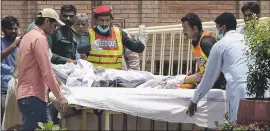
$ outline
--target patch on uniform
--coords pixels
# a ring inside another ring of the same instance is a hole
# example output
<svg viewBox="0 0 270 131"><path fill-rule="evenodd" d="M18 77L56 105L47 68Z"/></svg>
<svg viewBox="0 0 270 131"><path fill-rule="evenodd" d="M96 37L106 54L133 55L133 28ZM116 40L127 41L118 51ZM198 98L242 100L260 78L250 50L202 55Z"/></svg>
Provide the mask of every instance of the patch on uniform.
<svg viewBox="0 0 270 131"><path fill-rule="evenodd" d="M205 64L205 61L202 56L198 57L195 58L196 62L197 63L202 66L203 65Z"/></svg>
<svg viewBox="0 0 270 131"><path fill-rule="evenodd" d="M118 49L118 45L116 40L100 40L100 45L104 50L108 49L106 50Z"/></svg>

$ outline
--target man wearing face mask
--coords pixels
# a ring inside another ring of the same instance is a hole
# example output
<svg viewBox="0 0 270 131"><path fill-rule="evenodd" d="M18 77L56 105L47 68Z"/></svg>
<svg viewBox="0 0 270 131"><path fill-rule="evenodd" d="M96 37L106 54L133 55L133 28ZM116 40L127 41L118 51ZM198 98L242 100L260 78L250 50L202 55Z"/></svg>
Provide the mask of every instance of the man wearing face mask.
<svg viewBox="0 0 270 131"><path fill-rule="evenodd" d="M77 39L75 36L75 32L73 28L72 28L76 15L77 10L75 6L73 5L63 5L61 8L60 13L61 11L60 18L65 24L64 26L61 26L48 37L49 44L53 55L51 59L51 62L55 64L64 64L68 62L69 63L76 63L76 52L77 46L81 41L81 39Z"/></svg>
<svg viewBox="0 0 270 131"><path fill-rule="evenodd" d="M220 75L220 72L223 72L227 83L226 86L226 96L227 100L226 102L227 112L229 113L231 121L237 121L237 116L239 103L241 98L246 98L246 85L248 68L247 63L247 58L244 54L247 49L247 47L244 42L244 35L243 35L235 31L237 23L235 16L231 13L227 13L225 12L218 16L215 20L218 35L221 39L212 47L207 63L205 72L203 77L190 103L186 112L188 114L192 117L197 110L197 104L206 94L211 88Z"/></svg>
<svg viewBox="0 0 270 131"><path fill-rule="evenodd" d="M19 44L20 44L20 39L15 40L18 34L19 23L18 19L12 16L8 16L1 20L1 31L3 32L4 36L5 37L1 37L1 121L2 119L4 114L5 108L5 104L6 96L8 88L8 83L12 77L12 73L14 72L14 68L15 56L17 52Z"/></svg>
<svg viewBox="0 0 270 131"><path fill-rule="evenodd" d="M200 19L197 14L192 13L188 13L182 18L181 19L183 30L184 36L192 40L192 48L193 54L195 57L196 62L198 65L200 73L204 73L207 60L212 47L216 42L216 38L213 35L202 30L202 24ZM214 86L212 87L214 88L221 89L225 89L226 82L224 76L222 72L218 80L216 81Z"/></svg>
<svg viewBox="0 0 270 131"><path fill-rule="evenodd" d="M108 6L103 5L96 7L93 11L95 25L93 28L89 29L89 39L90 43L92 43L97 40L99 40L99 47L102 48L102 51L97 51L93 50L89 51L90 47L94 45L89 43L88 48L84 48L84 49L88 49L83 51L85 52L89 52L89 53L87 60L91 62L96 66L100 66L104 68L118 69L122 69L123 55L124 47L125 47L134 52L141 53L144 51L145 46L141 41L132 39L128 37L127 33L123 31L118 27L112 26L113 14L113 9ZM82 49L81 47L78 47L78 53L79 51L80 53L79 48Z"/></svg>
<svg viewBox="0 0 270 131"><path fill-rule="evenodd" d="M244 34L244 32L247 28L247 24L251 19L252 21L253 14L255 14L258 20L260 16L260 7L258 3L256 2L247 2L242 8L241 10L244 16L245 25L243 25L237 28L236 31L242 34Z"/></svg>

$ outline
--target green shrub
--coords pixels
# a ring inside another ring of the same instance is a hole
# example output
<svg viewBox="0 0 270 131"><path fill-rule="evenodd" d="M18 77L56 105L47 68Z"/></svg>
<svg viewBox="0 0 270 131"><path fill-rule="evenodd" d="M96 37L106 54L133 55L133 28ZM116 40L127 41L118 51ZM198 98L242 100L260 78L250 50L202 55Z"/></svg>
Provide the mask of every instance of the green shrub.
<svg viewBox="0 0 270 131"><path fill-rule="evenodd" d="M265 93L270 87L268 83L270 80L270 27L270 20L268 19L262 21L261 19L260 22L256 16L257 15L253 15L253 19L247 23L247 29L245 32L245 43L248 45L249 49L246 53L248 60L248 66L249 70L247 78L247 95L251 96L255 96L255 98L259 99L264 98Z"/></svg>
<svg viewBox="0 0 270 131"><path fill-rule="evenodd" d="M49 123L44 123L38 122L38 126L40 127L35 130L38 131L45 130L48 131L56 131L63 130L67 130L67 128L61 129L59 125L54 125L52 121L47 122Z"/></svg>

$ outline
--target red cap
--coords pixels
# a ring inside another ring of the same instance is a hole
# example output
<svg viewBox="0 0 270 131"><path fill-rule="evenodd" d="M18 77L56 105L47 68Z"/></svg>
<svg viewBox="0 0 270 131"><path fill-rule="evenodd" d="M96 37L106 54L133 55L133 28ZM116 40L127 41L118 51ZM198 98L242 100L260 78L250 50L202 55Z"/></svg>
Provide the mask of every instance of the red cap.
<svg viewBox="0 0 270 131"><path fill-rule="evenodd" d="M101 15L103 16L106 15L104 16L109 15L113 15L113 13L112 9L113 11L112 7L111 7L104 5L100 5L102 6L97 6L93 11L94 15L97 16Z"/></svg>

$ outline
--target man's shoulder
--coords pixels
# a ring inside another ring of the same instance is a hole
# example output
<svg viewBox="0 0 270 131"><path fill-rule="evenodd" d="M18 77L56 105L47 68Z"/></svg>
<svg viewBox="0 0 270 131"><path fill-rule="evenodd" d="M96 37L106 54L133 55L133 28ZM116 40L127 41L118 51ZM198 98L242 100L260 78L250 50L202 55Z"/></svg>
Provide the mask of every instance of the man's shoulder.
<svg viewBox="0 0 270 131"><path fill-rule="evenodd" d="M203 38L202 39L200 43L201 46L210 46L211 47L217 42L215 38L208 36L210 37L207 36Z"/></svg>
<svg viewBox="0 0 270 131"><path fill-rule="evenodd" d="M63 27L61 26L56 29L55 30L55 31L50 34L53 35L54 35L58 33L63 33L61 32L65 31Z"/></svg>
<svg viewBox="0 0 270 131"><path fill-rule="evenodd" d="M245 31L246 25L240 25L240 26L236 28L236 32L241 33L243 33L244 29Z"/></svg>
<svg viewBox="0 0 270 131"><path fill-rule="evenodd" d="M37 39L41 39L39 38L44 39L45 38L46 40L46 36L37 30L31 30L25 34L23 38L22 36L22 40L25 36L26 38L26 39L30 38Z"/></svg>
<svg viewBox="0 0 270 131"><path fill-rule="evenodd" d="M1 41L2 43L6 41L5 40L4 36L1 36Z"/></svg>

